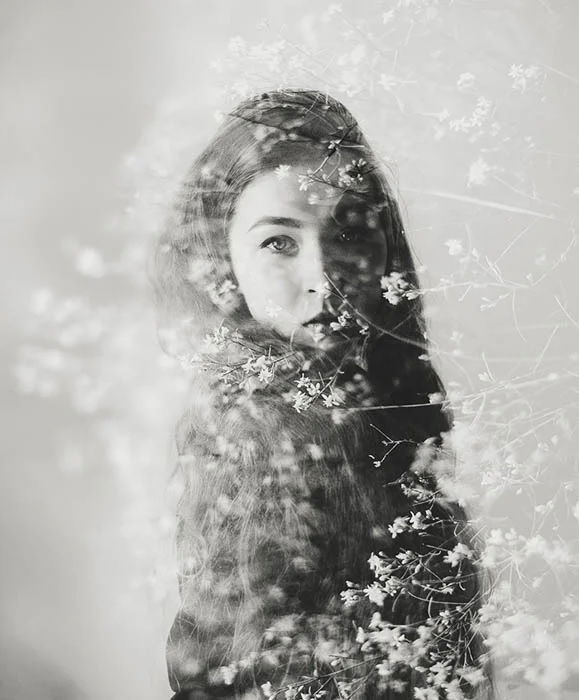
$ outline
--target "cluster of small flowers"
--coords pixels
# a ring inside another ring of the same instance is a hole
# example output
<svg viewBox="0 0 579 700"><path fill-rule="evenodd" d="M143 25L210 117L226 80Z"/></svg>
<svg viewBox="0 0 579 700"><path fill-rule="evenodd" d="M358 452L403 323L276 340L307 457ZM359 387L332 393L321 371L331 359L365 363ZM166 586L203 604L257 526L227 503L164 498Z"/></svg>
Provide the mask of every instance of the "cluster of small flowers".
<svg viewBox="0 0 579 700"><path fill-rule="evenodd" d="M254 358L249 358L242 368L246 376L257 376L259 381L266 384L272 381L274 376L275 360L271 357L264 355Z"/></svg>
<svg viewBox="0 0 579 700"><path fill-rule="evenodd" d="M312 379L302 374L300 378L295 381L299 390L292 396L294 409L299 413L307 409L316 399L321 398L324 406L329 408L343 404L344 398L342 390L334 388L333 386L324 386L319 382ZM327 393L323 392L327 389Z"/></svg>
<svg viewBox="0 0 579 700"><path fill-rule="evenodd" d="M415 698L419 700L439 700L440 696L455 700L464 700L466 685L474 688L482 684L485 678L481 667L469 665L458 666L455 653L449 649L445 653L433 654L431 650L439 645L439 641L447 633L449 610L444 610L438 616L430 618L416 627L393 624L383 620L379 612L374 613L367 630L359 628L357 640L361 647L361 652L370 655L379 654L382 658L375 668L381 683L397 692L403 692L408 684L406 669L412 669L418 672L420 680L413 690Z"/></svg>
<svg viewBox="0 0 579 700"><path fill-rule="evenodd" d="M427 510L424 514L421 511L413 512L408 516L400 516L396 517L392 524L387 527L393 539L398 535L409 530L419 531L427 529L429 525L433 523L432 514L431 510Z"/></svg>
<svg viewBox="0 0 579 700"><path fill-rule="evenodd" d="M484 622L487 642L507 679L522 678L544 690L542 697L560 697L560 690L566 681L571 680L573 672L577 668L574 651L576 637L576 625L569 620L565 622L565 598L558 612L559 621L555 624L535 613L530 603L521 596L513 596L512 585L503 581L493 589L492 598L481 607L481 621ZM578 613L576 608L572 614Z"/></svg>
<svg viewBox="0 0 579 700"><path fill-rule="evenodd" d="M475 185L482 185L486 184L488 178L488 174L496 170L497 168L490 165L487 162L481 155L470 165L468 174L467 187L469 188Z"/></svg>
<svg viewBox="0 0 579 700"><path fill-rule="evenodd" d="M450 120L449 125L449 129L452 131L466 133L477 128L481 128L490 115L492 106L491 101L484 97L480 96L471 116L469 117L463 117L454 120Z"/></svg>
<svg viewBox="0 0 579 700"><path fill-rule="evenodd" d="M345 309L338 317L336 322L330 322L330 328L335 331L339 331L341 329L346 327L352 318L351 314Z"/></svg>
<svg viewBox="0 0 579 700"><path fill-rule="evenodd" d="M205 352L206 351L212 352L222 350L228 342L241 340L241 334L237 331L231 331L226 325L222 325L205 336L203 343Z"/></svg>
<svg viewBox="0 0 579 700"><path fill-rule="evenodd" d="M521 92L521 93L525 92L530 82L538 82L542 75L542 72L538 66L530 65L525 68L523 65L517 64L512 64L508 74L513 80L512 85L513 89Z"/></svg>
<svg viewBox="0 0 579 700"><path fill-rule="evenodd" d="M460 561L466 558L471 559L473 558L473 552L469 547L462 543L458 543L453 549L446 554L444 558L444 562L449 563L453 567L457 567Z"/></svg>
<svg viewBox="0 0 579 700"><path fill-rule="evenodd" d="M458 541L451 550L430 547L428 554L420 554L408 548L402 549L392 557L382 552L372 554L368 561L370 568L374 573L375 581L365 588L347 581L347 590L340 594L345 606L351 606L366 598L381 608L386 598L393 598L403 591L420 599L433 600L440 594L446 596L453 593L463 573L462 561L474 559L474 552L464 543ZM399 516L387 527L393 540L402 533L411 532L423 536L438 526L442 521L434 517L429 509L424 512L412 512L407 516ZM463 616L463 606L454 606L454 613L461 613L455 621L449 617L450 613L444 615L444 625L458 623ZM416 576L421 572L427 572L430 580L420 581Z"/></svg>
<svg viewBox="0 0 579 700"><path fill-rule="evenodd" d="M392 305L397 305L403 299L411 300L419 296L420 291L415 289L411 288L410 283L404 279L403 273L394 271L380 279L380 286L384 291L382 296Z"/></svg>
<svg viewBox="0 0 579 700"><path fill-rule="evenodd" d="M351 188L364 183L364 177L365 173L364 168L368 163L363 159L354 159L347 165L338 169L338 186L345 188Z"/></svg>
<svg viewBox="0 0 579 700"><path fill-rule="evenodd" d="M214 281L209 282L205 288L212 302L222 311L226 313L235 309L239 304L240 298L237 292L237 287L230 279L226 279L219 285Z"/></svg>
<svg viewBox="0 0 579 700"><path fill-rule="evenodd" d="M405 483L401 480L400 487L403 493L410 498L416 503L424 503L433 498L433 492L418 481L414 483Z"/></svg>
<svg viewBox="0 0 579 700"><path fill-rule="evenodd" d="M207 293L213 303L222 311L226 313L236 309L241 301L237 287L231 279L224 277L227 273L227 268L222 263L221 265L206 257L199 257L190 261L188 269L187 279L197 287ZM219 283L215 280L221 278L223 280Z"/></svg>
<svg viewBox="0 0 579 700"><path fill-rule="evenodd" d="M312 169L308 169L305 174L301 174L297 176L298 181L299 185L299 190L302 191L307 192L310 186L317 181Z"/></svg>
<svg viewBox="0 0 579 700"><path fill-rule="evenodd" d="M476 80L476 76L470 72L460 73L456 85L459 90L468 90L473 88L475 84Z"/></svg>
<svg viewBox="0 0 579 700"><path fill-rule="evenodd" d="M464 251L462 240L458 239L450 239L445 242L445 244L448 248L448 254L451 256L456 256L462 254Z"/></svg>
<svg viewBox="0 0 579 700"><path fill-rule="evenodd" d="M329 329L333 332L339 332L357 328L358 333L363 336L368 334L370 330L369 324L361 317L357 313L352 314L348 310L344 309L340 311L336 311L337 316L335 321L330 322ZM318 330L312 330L313 339L318 342L327 336L327 332L321 328ZM331 295L328 286L320 290L325 299Z"/></svg>
<svg viewBox="0 0 579 700"><path fill-rule="evenodd" d="M288 178L291 170L291 165L287 164L280 164L275 168L274 172L277 178L281 180Z"/></svg>
<svg viewBox="0 0 579 700"><path fill-rule="evenodd" d="M306 685L301 685L291 686L283 691L274 691L270 682L262 685L261 689L266 698L284 698L284 700L320 700L327 696L327 690L321 689L314 691L310 691Z"/></svg>
<svg viewBox="0 0 579 700"><path fill-rule="evenodd" d="M570 565L576 564L576 559L573 555L567 543L561 540L549 540L538 534L528 538L519 534L512 528L506 532L499 528L491 530L486 540L486 546L481 558L481 563L490 569L494 569L499 564L509 563L517 567L526 559L530 557L538 557L542 559L553 569L560 569Z"/></svg>

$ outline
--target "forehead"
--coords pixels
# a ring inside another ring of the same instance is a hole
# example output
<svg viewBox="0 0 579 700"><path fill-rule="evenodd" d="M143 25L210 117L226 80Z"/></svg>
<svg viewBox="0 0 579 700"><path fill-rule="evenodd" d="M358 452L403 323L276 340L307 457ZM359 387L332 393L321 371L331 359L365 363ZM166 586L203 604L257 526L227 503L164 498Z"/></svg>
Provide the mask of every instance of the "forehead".
<svg viewBox="0 0 579 700"><path fill-rule="evenodd" d="M277 169L264 172L257 176L244 189L240 195L235 208L235 219L247 221L268 214L300 214L303 218L321 219L339 216L341 217L365 215L373 211L372 203L367 194L362 194L346 189L338 184L337 165L329 162L320 168L322 161L309 159L291 165L280 163ZM323 180L324 174L330 179L329 183Z"/></svg>

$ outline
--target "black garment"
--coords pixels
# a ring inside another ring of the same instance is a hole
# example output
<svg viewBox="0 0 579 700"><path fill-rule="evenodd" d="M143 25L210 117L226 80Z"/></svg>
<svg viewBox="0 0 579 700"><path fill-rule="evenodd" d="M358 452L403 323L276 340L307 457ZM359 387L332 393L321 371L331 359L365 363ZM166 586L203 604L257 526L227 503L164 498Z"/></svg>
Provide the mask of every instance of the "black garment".
<svg viewBox="0 0 579 700"><path fill-rule="evenodd" d="M411 600L386 600L380 608L366 600L352 609L344 608L340 595L350 581L365 587L375 579L367 561L372 553L385 552L393 556L404 548L417 549L426 545L412 534L393 537L387 526L397 518L427 507L416 505L400 482L415 457L417 445L429 435L419 433L430 425L437 436L436 419L424 420L425 411L435 412L436 407L346 413L343 420L336 422L329 409L313 405L300 414L271 387L240 402L224 385L214 384L215 398L210 414L185 419L179 445L185 485L178 509L177 547L180 560L181 605L169 634L167 655L170 683L178 699L237 698L253 691L262 698L261 685L270 682L274 691L317 673L321 679L309 687L327 690L327 700L339 696L331 662L336 655L350 659L359 674L362 659L355 629L367 626L375 610L395 625L427 618L426 606ZM451 550L458 541L455 527L462 519L458 507L453 514L439 504L437 514L449 519L449 526L442 526L430 545ZM353 697L357 700L403 700L414 697L410 685L404 694L377 689L371 679ZM362 368L352 367L340 377L345 387L356 379L368 394L369 383ZM474 579L473 590L462 592L466 599L477 593ZM423 478L421 484L435 486L434 477ZM373 397L379 406L393 397ZM384 444L384 436L396 441L395 448Z"/></svg>

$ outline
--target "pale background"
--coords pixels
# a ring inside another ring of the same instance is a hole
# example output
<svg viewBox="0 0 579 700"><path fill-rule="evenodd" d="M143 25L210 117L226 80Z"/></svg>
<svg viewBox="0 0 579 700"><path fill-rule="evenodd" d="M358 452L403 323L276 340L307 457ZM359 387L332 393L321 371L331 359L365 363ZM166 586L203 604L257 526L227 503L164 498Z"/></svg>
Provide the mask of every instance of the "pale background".
<svg viewBox="0 0 579 700"><path fill-rule="evenodd" d="M171 545L171 429L179 411L179 383L159 359L152 306L145 273L146 261L172 184L215 127L215 111L225 109L244 87L273 87L284 69L264 50L248 58L247 50L228 43L239 35L250 45L283 38L309 47L310 55L292 69L311 85L326 87L350 106L397 173L412 242L424 270L423 283L431 287L460 266L445 241L458 239L500 262L505 278L523 283L530 272L536 278L565 256L540 286L481 312L481 296L495 297L505 289L478 289L460 301L457 291L428 298L433 336L442 352L438 359L444 378L476 393L489 363L499 406L512 402L533 418L519 430L531 439L547 408L576 407L578 290L574 224L579 196L577 109L579 102L578 5L570 0L426 2L415 22L403 23L408 35L382 35L383 54L373 54L367 31L387 32L384 13L412 2L343 2L344 25L327 3L297 0L226 2L128 0L96 2L5 0L0 10L0 149L2 264L3 470L0 510L2 532L0 698L158 699L169 696L164 667L164 642L176 604ZM563 425L556 441L552 424L536 443L551 440L553 484L573 475L574 433ZM471 113L480 94L494 103L482 135L469 142L473 131L436 134L436 125ZM401 81L389 92L388 81L355 95L361 72L366 76L397 75ZM512 495L497 515L506 528L529 503ZM517 88L508 73L513 64L540 68ZM535 379L513 393L499 387L527 371ZM492 169L478 182L469 167L480 158ZM483 426L492 404L480 405ZM578 497L573 491L567 500L571 510Z"/></svg>

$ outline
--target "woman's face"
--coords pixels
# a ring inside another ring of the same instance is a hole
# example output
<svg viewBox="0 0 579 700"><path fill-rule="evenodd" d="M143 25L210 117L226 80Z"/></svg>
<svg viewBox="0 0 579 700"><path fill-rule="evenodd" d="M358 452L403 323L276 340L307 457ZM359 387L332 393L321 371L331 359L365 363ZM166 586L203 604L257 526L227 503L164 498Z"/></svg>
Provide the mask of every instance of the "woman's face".
<svg viewBox="0 0 579 700"><path fill-rule="evenodd" d="M385 270L387 252L385 232L381 228L379 215L366 196L317 183L309 183L307 190L301 189L298 175L319 167L320 160L291 167L289 171L268 171L255 178L240 195L229 231L230 251L233 269L241 292L254 319L290 339L310 345L331 344L329 324L347 311L353 319L357 310L367 320L371 320L372 311L382 300L379 281ZM323 312L333 314L334 318L320 318L321 323L307 323Z"/></svg>

